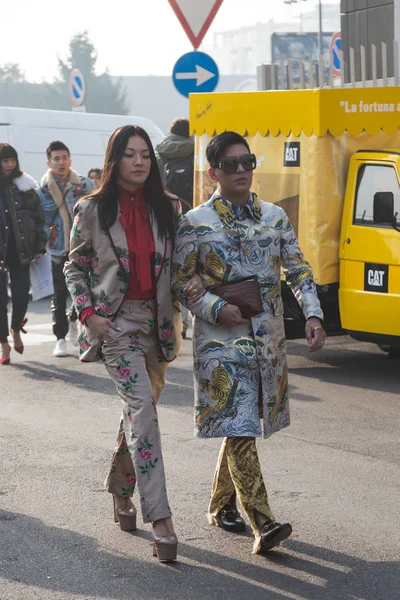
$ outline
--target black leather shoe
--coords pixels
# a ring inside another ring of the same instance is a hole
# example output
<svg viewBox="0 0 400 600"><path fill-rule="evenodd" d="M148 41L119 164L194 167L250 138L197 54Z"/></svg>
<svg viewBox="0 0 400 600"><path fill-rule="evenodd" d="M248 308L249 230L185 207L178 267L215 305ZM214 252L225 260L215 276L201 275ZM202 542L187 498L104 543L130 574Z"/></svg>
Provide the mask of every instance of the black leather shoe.
<svg viewBox="0 0 400 600"><path fill-rule="evenodd" d="M227 531L234 532L241 532L246 529L246 525L244 520L240 516L236 509L229 505L225 505L225 506L217 515L214 520L215 524Z"/></svg>
<svg viewBox="0 0 400 600"><path fill-rule="evenodd" d="M292 526L288 523L282 524L275 522L268 522L261 528L261 537L259 547L259 553L265 552L271 549L290 536L292 532Z"/></svg>

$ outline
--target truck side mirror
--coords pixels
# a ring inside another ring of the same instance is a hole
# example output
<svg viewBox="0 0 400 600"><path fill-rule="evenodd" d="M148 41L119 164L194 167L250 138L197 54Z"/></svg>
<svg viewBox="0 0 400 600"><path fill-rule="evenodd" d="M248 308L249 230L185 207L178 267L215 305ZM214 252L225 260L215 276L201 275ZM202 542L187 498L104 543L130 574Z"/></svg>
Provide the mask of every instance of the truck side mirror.
<svg viewBox="0 0 400 600"><path fill-rule="evenodd" d="M394 221L394 194L391 192L377 192L374 194L373 209L373 220L375 224L381 224L392 225Z"/></svg>

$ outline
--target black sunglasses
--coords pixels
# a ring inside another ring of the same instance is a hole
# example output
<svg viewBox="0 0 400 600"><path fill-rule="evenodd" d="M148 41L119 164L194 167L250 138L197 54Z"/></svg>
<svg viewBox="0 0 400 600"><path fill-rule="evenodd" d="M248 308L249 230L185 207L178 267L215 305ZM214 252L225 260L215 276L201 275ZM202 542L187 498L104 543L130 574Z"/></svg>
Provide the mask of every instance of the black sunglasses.
<svg viewBox="0 0 400 600"><path fill-rule="evenodd" d="M255 155L251 153L242 155L240 158L233 156L228 156L223 158L220 162L216 163L215 168L221 168L225 174L234 174L238 171L239 164L243 167L245 171L251 171L255 169L257 165L257 160Z"/></svg>

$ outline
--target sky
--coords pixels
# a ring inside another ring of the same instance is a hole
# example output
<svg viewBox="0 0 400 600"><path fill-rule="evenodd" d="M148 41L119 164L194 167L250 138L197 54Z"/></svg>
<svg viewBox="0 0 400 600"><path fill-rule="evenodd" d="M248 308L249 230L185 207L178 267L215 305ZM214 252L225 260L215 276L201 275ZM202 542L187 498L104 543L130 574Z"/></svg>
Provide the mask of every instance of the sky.
<svg viewBox="0 0 400 600"><path fill-rule="evenodd" d="M73 35L86 30L98 53L98 71L103 72L107 66L111 74L121 76L144 75L170 75L175 63L181 55L192 50L191 45L167 0L13 0L5 3L1 11L0 28L0 66L10 62L18 63L28 80L37 82L53 80L57 74L57 57L63 58L67 55L69 42ZM283 0L225 0L206 36L205 45L212 43L212 33L270 20L283 21L296 18L300 9L298 4L286 5ZM317 0L305 0L301 3L303 10L313 10ZM191 0L198 3L203 0Z"/></svg>

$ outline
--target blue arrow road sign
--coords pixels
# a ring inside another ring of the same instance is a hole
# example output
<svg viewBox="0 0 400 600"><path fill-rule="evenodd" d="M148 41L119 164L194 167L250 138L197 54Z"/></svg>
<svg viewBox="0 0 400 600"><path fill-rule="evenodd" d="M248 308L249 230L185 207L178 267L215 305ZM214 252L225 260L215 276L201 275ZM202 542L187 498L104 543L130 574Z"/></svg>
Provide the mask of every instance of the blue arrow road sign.
<svg viewBox="0 0 400 600"><path fill-rule="evenodd" d="M194 51L186 54L179 58L174 67L173 72L173 81L176 88L183 96L188 97L190 93L197 92L210 92L214 91L218 83L219 77L219 73L218 68L214 60L208 55L202 52Z"/></svg>

